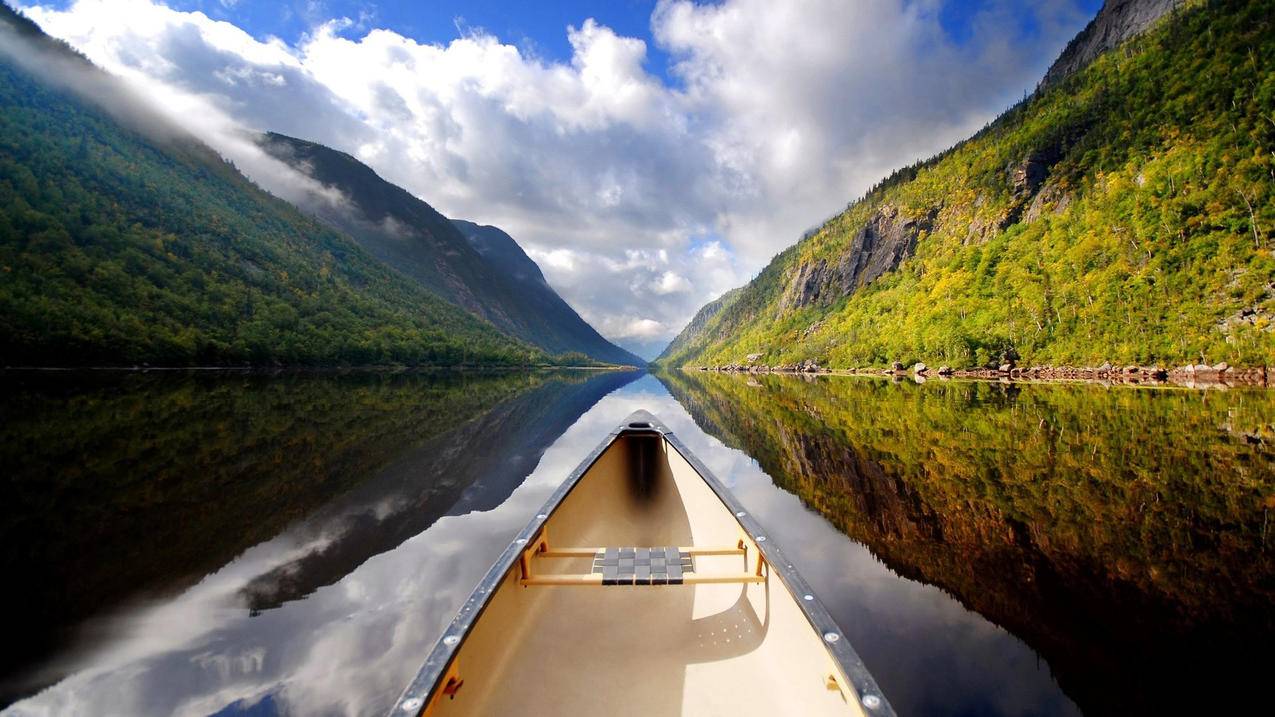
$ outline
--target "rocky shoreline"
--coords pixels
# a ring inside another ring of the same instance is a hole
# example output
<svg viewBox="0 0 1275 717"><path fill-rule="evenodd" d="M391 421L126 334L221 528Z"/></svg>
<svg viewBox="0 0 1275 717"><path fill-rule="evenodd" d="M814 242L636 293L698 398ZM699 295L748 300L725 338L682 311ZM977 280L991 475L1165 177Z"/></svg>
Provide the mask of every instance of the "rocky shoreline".
<svg viewBox="0 0 1275 717"><path fill-rule="evenodd" d="M1267 366L1239 368L1224 363L1186 365L1174 368L1135 365L1119 366L1107 363L1094 367L1077 367L1044 365L1025 367L1006 362L997 367L955 368L944 366L934 368L920 362L908 368L896 361L890 368L871 368L829 369L810 359L800 363L769 366L756 363L756 358L750 356L751 361L721 366L696 366L699 371L760 374L769 373L812 375L822 374L883 376L901 378L910 376L915 380L962 378L1015 381L1071 381L1160 385L1169 384L1188 386L1267 386L1273 377L1271 369Z"/></svg>

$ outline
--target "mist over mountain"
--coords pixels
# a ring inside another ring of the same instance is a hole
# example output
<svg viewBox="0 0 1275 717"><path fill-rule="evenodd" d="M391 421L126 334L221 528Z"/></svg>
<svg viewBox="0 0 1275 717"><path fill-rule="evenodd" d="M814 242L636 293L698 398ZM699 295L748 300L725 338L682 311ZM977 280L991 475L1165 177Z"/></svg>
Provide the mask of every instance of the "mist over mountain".
<svg viewBox="0 0 1275 717"><path fill-rule="evenodd" d="M327 191L311 193L299 201L301 207L332 226L346 232L374 256L449 301L486 320L507 333L553 354L578 352L596 360L610 363L641 366L645 361L606 340L590 326L549 286L535 262L502 230L465 221L453 222L407 191L380 178L375 171L348 154L315 143L270 132L259 139L262 149L319 183Z"/></svg>
<svg viewBox="0 0 1275 717"><path fill-rule="evenodd" d="M0 353L3 365L238 364L524 364L548 360L544 352L506 336L382 264L344 235L324 227L251 183L216 153L134 97L122 84L6 6L0 6Z"/></svg>

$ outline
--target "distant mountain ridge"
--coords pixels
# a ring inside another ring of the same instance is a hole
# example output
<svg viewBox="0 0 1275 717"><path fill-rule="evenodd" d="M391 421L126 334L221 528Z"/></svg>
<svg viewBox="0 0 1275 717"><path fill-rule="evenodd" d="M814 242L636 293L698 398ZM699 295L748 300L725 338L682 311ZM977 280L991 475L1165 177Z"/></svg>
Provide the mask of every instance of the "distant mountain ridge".
<svg viewBox="0 0 1275 717"><path fill-rule="evenodd" d="M967 140L925 162L898 170L813 233L777 255L751 282L700 314L674 341L656 363L722 365L752 361L770 367L812 361L831 368L882 367L895 362L971 368L1010 362L1057 365L1226 363L1258 367L1275 364L1275 158L1269 149L1275 145L1275 0L1227 0L1178 3L1167 0L1111 0L1067 48L1036 92Z"/></svg>
<svg viewBox="0 0 1275 717"><path fill-rule="evenodd" d="M384 179L353 156L317 143L271 132L261 136L258 144L267 152L323 185L340 193L348 202L333 202L330 197L315 195L302 202L302 208L350 235L371 254L447 300L487 320L506 333L555 354L578 352L596 360L621 365L643 366L645 361L606 340L574 311L546 282L540 269L509 235L496 228L461 220L451 221L424 201Z"/></svg>
<svg viewBox="0 0 1275 717"><path fill-rule="evenodd" d="M510 278L517 282L532 285L548 285L540 268L522 249L511 236L497 227L479 224L465 220L453 219L452 223L476 251Z"/></svg>

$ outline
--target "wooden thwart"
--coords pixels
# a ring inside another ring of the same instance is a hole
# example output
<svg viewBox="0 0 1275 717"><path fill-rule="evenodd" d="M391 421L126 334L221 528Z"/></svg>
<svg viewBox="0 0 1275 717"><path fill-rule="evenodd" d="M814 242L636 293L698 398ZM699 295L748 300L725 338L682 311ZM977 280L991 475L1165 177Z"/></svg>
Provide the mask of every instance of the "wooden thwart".
<svg viewBox="0 0 1275 717"><path fill-rule="evenodd" d="M523 587L536 586L600 586L618 584L607 580L603 574L597 572L582 574L536 574L532 567L537 558L552 559L595 559L607 552L608 548L590 547L550 547L546 531L542 529L529 543L519 556L520 572L520 583ZM755 572L708 574L697 573L689 570L677 573L675 578L664 579L648 576L638 579L631 575L619 585L675 585L764 583L767 578L763 571L764 559L758 553ZM709 547L687 546L674 549L681 556L743 556L747 565L747 549L742 539L734 546L715 546Z"/></svg>
<svg viewBox="0 0 1275 717"><path fill-rule="evenodd" d="M605 551L605 548L557 548L547 549L534 554L538 558L591 558L601 552ZM745 554L744 548L740 547L678 547L679 552L693 556L708 556L741 555Z"/></svg>
<svg viewBox="0 0 1275 717"><path fill-rule="evenodd" d="M535 575L520 580L522 586L603 586L603 574L551 574ZM686 585L736 583L764 583L767 577L748 573L726 574L708 574L686 573L677 584Z"/></svg>

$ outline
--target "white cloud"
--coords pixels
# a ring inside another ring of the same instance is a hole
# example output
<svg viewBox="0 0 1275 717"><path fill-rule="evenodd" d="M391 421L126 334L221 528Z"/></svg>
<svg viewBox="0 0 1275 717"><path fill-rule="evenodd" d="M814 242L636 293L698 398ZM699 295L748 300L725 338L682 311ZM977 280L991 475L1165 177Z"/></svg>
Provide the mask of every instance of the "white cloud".
<svg viewBox="0 0 1275 717"><path fill-rule="evenodd" d="M980 126L1032 84L1084 19L1071 2L995 0L974 20L970 42L955 45L939 26L937 0L810 0L778 3L767 0L731 0L711 5L661 0L652 17L653 40L675 60L676 86L647 71L648 46L589 19L565 30L573 53L569 63L547 62L481 30L468 30L447 45L423 44L398 33L339 18L318 24L296 44L257 37L198 12L177 12L151 0L79 0L67 8L25 7L36 21L139 89L268 188L285 194L297 177L257 153L239 130L275 130L347 150L448 215L501 226L527 248L554 287L607 337L649 343L675 334L701 304L751 277L769 258L891 170L944 148ZM1008 29L1010 9L1034 13L1042 38L1027 43Z"/></svg>
<svg viewBox="0 0 1275 717"><path fill-rule="evenodd" d="M575 257L574 253L568 249L539 250L534 248L528 248L527 253L535 261L544 269L562 272L574 272L576 268Z"/></svg>
<svg viewBox="0 0 1275 717"><path fill-rule="evenodd" d="M664 295L687 292L693 288L690 282L685 278L671 271L665 271L651 287L657 294Z"/></svg>

